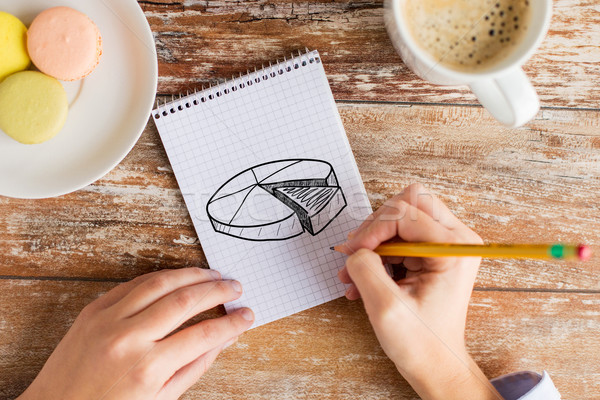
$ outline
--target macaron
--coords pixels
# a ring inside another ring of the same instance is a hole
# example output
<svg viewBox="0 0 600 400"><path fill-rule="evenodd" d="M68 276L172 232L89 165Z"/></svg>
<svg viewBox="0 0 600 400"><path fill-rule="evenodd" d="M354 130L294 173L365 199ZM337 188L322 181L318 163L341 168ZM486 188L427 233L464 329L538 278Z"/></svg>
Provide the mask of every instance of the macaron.
<svg viewBox="0 0 600 400"><path fill-rule="evenodd" d="M102 52L102 41L100 33L97 27L91 19L83 13L68 7L61 6L47 9L39 14L32 23L27 34L27 48L32 61L41 72L58 79L65 81L72 81L82 79L90 74L98 65Z"/></svg>
<svg viewBox="0 0 600 400"><path fill-rule="evenodd" d="M13 15L0 11L0 81L13 73L24 70L29 67L31 61L27 53L26 38L27 29L21 21Z"/></svg>
<svg viewBox="0 0 600 400"><path fill-rule="evenodd" d="M11 75L0 83L0 129L14 139L25 144L36 144L44 142L54 137L64 126L68 112L68 102L66 92L59 81L40 72L34 71L23 71Z"/></svg>

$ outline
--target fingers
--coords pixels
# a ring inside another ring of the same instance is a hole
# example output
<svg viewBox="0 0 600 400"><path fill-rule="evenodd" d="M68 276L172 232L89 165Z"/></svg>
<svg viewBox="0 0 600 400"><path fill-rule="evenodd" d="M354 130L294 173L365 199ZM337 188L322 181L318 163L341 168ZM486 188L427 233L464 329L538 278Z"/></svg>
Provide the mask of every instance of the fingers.
<svg viewBox="0 0 600 400"><path fill-rule="evenodd" d="M212 281L184 287L173 292L159 300L141 312L129 318L128 323L134 326L150 340L160 340L186 321L199 313L217 306L234 300L240 297L242 293L242 285L236 281Z"/></svg>
<svg viewBox="0 0 600 400"><path fill-rule="evenodd" d="M113 305L119 301L135 287L145 281L149 279L157 274L164 272L164 271L157 271L143 275L137 277L127 282L119 284L109 291L94 301L89 305L99 308L107 308Z"/></svg>
<svg viewBox="0 0 600 400"><path fill-rule="evenodd" d="M341 282L345 284L350 284L353 282L352 281L346 267L345 267L338 271L338 277Z"/></svg>
<svg viewBox="0 0 600 400"><path fill-rule="evenodd" d="M464 225L448 208L439 198L431 193L421 184L415 183L406 187L402 193L389 199L378 209L365 220L356 230L352 232L353 235L367 228L382 213L387 211L386 208L395 208L398 201L403 201L413 206L422 211L440 223L445 227L449 229L455 229Z"/></svg>
<svg viewBox="0 0 600 400"><path fill-rule="evenodd" d="M350 284L345 293L346 298L350 300L355 300L361 297L349 274L346 267L338 271L338 277L342 283L346 284Z"/></svg>
<svg viewBox="0 0 600 400"><path fill-rule="evenodd" d="M168 294L184 287L220 279L220 275L217 271L199 268L184 268L159 273L147 279L135 287L117 303L113 306L120 315L125 318L133 315L141 311Z"/></svg>
<svg viewBox="0 0 600 400"><path fill-rule="evenodd" d="M439 198L430 192L422 184L416 183L410 185L398 196L398 200L402 200L419 209L428 215L448 229L454 229L460 226L463 226L462 222L457 218Z"/></svg>
<svg viewBox="0 0 600 400"><path fill-rule="evenodd" d="M345 293L345 297L349 300L353 301L359 299L361 296L356 285L352 284L351 284L349 288L347 289Z"/></svg>
<svg viewBox="0 0 600 400"><path fill-rule="evenodd" d="M338 278L342 283L346 284L350 284L353 282L352 281L347 271L347 269L345 266L340 270L338 272ZM381 257L383 263L386 264L401 264L405 261L405 257Z"/></svg>
<svg viewBox="0 0 600 400"><path fill-rule="evenodd" d="M451 231L432 219L429 215L402 200L396 200L393 207L388 207L386 211L379 214L369 227L359 232L345 244L349 254L353 251L363 248L373 250L380 244L391 239L398 237L408 242L424 242L451 243L459 240L455 231ZM447 264L439 259L425 258L416 260L417 265L412 265L413 261L409 259L404 260L404 265L410 270L421 269L425 268L431 270L444 268ZM353 278L352 280L356 285L357 283ZM360 294L364 296L359 287Z"/></svg>
<svg viewBox="0 0 600 400"><path fill-rule="evenodd" d="M399 197L399 199L405 201L411 205L416 207L428 215L434 220L455 234L455 238L454 242L459 243L463 243L482 244L483 242L481 238L454 215L446 205L436 196L432 194L422 185L417 183L409 186L404 191Z"/></svg>
<svg viewBox="0 0 600 400"><path fill-rule="evenodd" d="M349 240L353 238L360 232L364 230L369 227L374 220L383 212L385 211L386 204L387 202L380 207L367 217L361 224L358 228L348 233L347 240Z"/></svg>
<svg viewBox="0 0 600 400"><path fill-rule="evenodd" d="M347 260L346 265L348 273L355 285L358 292L363 299L367 313L371 317L379 310L385 310L389 309L390 305L395 303L398 297L402 295L393 279L389 276L379 256L375 253L366 249L360 249L350 256ZM350 295L354 296L356 295L353 291Z"/></svg>
<svg viewBox="0 0 600 400"><path fill-rule="evenodd" d="M180 331L173 335L159 342L154 357L165 363L168 363L171 370L178 370L212 349L226 343L230 340L240 335L252 326L254 319L254 313L248 308L243 308L219 318L204 321Z"/></svg>
<svg viewBox="0 0 600 400"><path fill-rule="evenodd" d="M347 239L351 239L354 236L359 232L369 226L381 211L381 207L380 207L368 216L365 219L358 228L348 233L348 235Z"/></svg>
<svg viewBox="0 0 600 400"><path fill-rule="evenodd" d="M411 242L464 243L482 243L481 238L465 225L435 196L430 193L420 184L413 184L406 188L403 193L388 200L365 221L357 230L350 232L347 242L335 248L349 255L361 248L374 249L383 242L400 238L405 241ZM438 265L444 265L439 260L416 258L389 258L383 262L394 263L404 262L405 267L413 272ZM345 267L337 274L341 282L348 284L353 283ZM345 296L352 299L359 297L355 288L349 287Z"/></svg>
<svg viewBox="0 0 600 400"><path fill-rule="evenodd" d="M395 200L393 206L388 206L384 212L380 213L374 221L366 228L359 232L342 246L350 253L362 248L373 250L380 244L391 239L398 237L409 242L437 242L439 243L456 241L450 231L432 219L429 215L415 207L402 200Z"/></svg>

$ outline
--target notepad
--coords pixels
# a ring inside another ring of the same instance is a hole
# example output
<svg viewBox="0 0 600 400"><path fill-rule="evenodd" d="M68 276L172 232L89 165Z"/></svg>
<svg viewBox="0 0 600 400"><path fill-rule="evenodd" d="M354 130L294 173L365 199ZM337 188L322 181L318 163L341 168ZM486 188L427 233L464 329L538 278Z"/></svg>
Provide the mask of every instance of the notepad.
<svg viewBox="0 0 600 400"><path fill-rule="evenodd" d="M344 241L348 232L356 228L372 211L317 50L311 51L158 107L153 116L210 267L219 271L225 279L237 279L243 284L244 292L241 298L225 305L227 312L243 307L251 307L256 314L255 327L321 304L342 296L346 287L337 280L337 271L344 266L344 256L330 250L330 246Z"/></svg>

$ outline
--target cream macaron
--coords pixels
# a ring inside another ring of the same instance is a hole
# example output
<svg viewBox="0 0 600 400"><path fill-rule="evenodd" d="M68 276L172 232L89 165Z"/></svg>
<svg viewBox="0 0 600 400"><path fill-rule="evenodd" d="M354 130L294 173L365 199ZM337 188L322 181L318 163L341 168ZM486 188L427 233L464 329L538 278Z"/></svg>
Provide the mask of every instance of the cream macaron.
<svg viewBox="0 0 600 400"><path fill-rule="evenodd" d="M64 81L72 81L81 79L89 75L98 65L102 52L102 41L100 33L97 27L89 17L78 11L68 7L61 6L48 9L40 13L33 21L27 33L27 46L30 57L36 67L45 74Z"/></svg>
<svg viewBox="0 0 600 400"><path fill-rule="evenodd" d="M26 35L27 29L21 21L13 15L0 11L0 81L13 73L24 70L29 67L31 62L27 52L26 41Z"/></svg>
<svg viewBox="0 0 600 400"><path fill-rule="evenodd" d="M66 121L68 112L68 102L66 92L59 81L42 73L35 71L23 71L11 75L0 83L0 129L14 139L25 144L36 144L44 142L54 137L63 127Z"/></svg>

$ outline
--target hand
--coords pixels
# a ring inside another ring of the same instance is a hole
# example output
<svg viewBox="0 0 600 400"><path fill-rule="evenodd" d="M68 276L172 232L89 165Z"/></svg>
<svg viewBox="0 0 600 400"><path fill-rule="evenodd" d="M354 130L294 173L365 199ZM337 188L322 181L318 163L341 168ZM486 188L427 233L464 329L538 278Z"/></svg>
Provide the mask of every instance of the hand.
<svg viewBox="0 0 600 400"><path fill-rule="evenodd" d="M472 257L452 258L406 258L382 260L373 250L382 242L393 240L413 242L462 243L482 244L481 238L454 216L442 202L419 185L411 185L401 194L388 200L357 229L341 247L350 257L338 275L341 281L351 285L345 294L351 301L362 297L367 314L382 348L406 379L423 399L502 399L467 353L464 338L467 308L481 258ZM402 263L406 269L406 276L396 282L386 272L383 262Z"/></svg>
<svg viewBox="0 0 600 400"><path fill-rule="evenodd" d="M176 399L200 378L222 350L252 325L254 314L246 308L216 319L206 320L170 335L178 327L198 313L240 297L242 289L238 281L222 281L219 272L198 268L174 269L144 275L116 287L84 308L31 385L18 399L62 399L128 399Z"/></svg>

